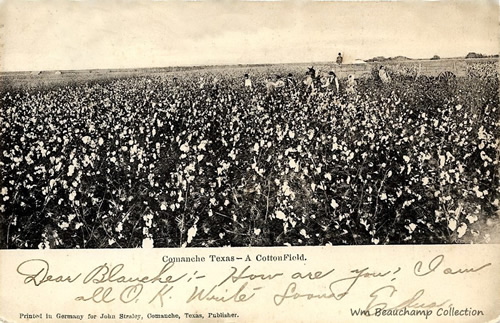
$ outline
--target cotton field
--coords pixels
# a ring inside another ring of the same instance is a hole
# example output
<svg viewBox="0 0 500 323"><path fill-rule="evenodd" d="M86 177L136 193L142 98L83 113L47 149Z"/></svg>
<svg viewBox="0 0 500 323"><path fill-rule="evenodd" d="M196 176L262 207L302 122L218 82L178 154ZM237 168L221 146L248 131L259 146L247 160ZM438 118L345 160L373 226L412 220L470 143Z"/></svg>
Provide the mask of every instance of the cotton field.
<svg viewBox="0 0 500 323"><path fill-rule="evenodd" d="M494 73L482 74L476 66L473 75L450 80L396 76L396 70L390 84L384 84L375 77L357 79L352 91L346 91L347 81L340 78L340 92L317 83L314 91L303 84L305 70L290 67L249 70L252 87L245 87L242 70L236 69L207 70L171 73L87 82L63 86L1 93L0 211L2 215L2 246L8 248L120 248L250 246L457 243L488 243L498 234L499 201L500 197L498 151L500 136L498 79ZM269 90L264 80L288 73L293 82Z"/></svg>

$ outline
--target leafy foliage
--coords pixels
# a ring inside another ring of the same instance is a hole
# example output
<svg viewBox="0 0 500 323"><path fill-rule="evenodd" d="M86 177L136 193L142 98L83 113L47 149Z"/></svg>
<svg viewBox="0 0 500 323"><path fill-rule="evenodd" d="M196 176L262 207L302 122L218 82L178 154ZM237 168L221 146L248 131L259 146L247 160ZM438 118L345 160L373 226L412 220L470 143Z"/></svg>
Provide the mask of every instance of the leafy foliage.
<svg viewBox="0 0 500 323"><path fill-rule="evenodd" d="M0 166L3 243L7 248L98 248L113 247L230 246L489 242L489 228L497 223L500 196L498 159L499 129L498 79L494 76L460 79L450 85L434 79L416 80L401 78L387 86L370 79L357 80L357 93L348 95L320 88L312 93L299 83L267 94L263 80L272 74L291 72L297 80L303 73L290 67L286 70L251 70L254 89L244 89L240 71L222 70L145 76L78 84L37 91L2 93L1 138L2 153Z"/></svg>

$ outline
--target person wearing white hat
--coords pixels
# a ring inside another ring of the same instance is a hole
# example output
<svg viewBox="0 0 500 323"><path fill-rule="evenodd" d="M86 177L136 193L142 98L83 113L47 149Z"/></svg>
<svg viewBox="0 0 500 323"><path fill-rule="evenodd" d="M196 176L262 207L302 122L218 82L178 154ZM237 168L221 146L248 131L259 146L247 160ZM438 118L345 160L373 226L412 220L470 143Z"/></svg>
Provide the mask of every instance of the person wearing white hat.
<svg viewBox="0 0 500 323"><path fill-rule="evenodd" d="M251 89L252 87L252 82L248 74L245 74L245 79L244 84L245 88Z"/></svg>

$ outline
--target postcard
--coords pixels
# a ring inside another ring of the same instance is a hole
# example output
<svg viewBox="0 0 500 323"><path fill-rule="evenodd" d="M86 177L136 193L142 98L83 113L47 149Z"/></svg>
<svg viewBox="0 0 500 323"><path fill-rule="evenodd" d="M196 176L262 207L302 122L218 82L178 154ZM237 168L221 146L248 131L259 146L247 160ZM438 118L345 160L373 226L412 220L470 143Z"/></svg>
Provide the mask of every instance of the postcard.
<svg viewBox="0 0 500 323"><path fill-rule="evenodd" d="M170 322L478 322L500 321L500 209L499 4L493 1L93 1L4 1L0 6L0 322Z"/></svg>

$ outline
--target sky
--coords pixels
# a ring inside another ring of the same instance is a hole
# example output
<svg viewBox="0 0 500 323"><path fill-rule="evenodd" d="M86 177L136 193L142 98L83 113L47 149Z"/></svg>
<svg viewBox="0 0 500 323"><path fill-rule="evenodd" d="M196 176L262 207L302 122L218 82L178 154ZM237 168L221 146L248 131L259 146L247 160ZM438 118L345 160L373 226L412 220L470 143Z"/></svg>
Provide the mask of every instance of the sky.
<svg viewBox="0 0 500 323"><path fill-rule="evenodd" d="M313 2L307 1L282 2L218 1L86 1L28 1L0 0L0 71L64 70L70 69L159 67L189 65L276 63L334 61L339 51L343 53L345 60L366 59L376 56L407 56L412 58L449 57L464 56L471 51L495 55L500 50L498 2L493 0L467 1L406 1L402 2L346 1Z"/></svg>

